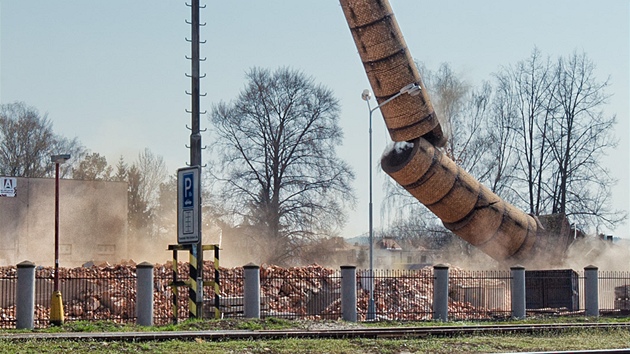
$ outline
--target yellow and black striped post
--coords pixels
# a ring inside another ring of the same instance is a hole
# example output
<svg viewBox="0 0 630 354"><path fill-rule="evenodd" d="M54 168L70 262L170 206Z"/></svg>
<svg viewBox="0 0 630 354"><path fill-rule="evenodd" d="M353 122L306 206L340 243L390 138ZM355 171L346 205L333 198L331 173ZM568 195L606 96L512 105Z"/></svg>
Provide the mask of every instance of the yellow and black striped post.
<svg viewBox="0 0 630 354"><path fill-rule="evenodd" d="M172 290L173 296L172 301L173 323L176 324L178 323L178 286L176 285L178 282L178 253L176 249L173 249L173 260L172 267L173 281Z"/></svg>
<svg viewBox="0 0 630 354"><path fill-rule="evenodd" d="M219 303L221 295L221 279L219 275L219 245L214 245L214 318L221 318L221 312L219 309Z"/></svg>
<svg viewBox="0 0 630 354"><path fill-rule="evenodd" d="M203 290L198 288L198 284L197 281L199 273L198 264L198 260L196 254L198 252L193 252L193 249L197 246L193 244L189 254L189 281L189 318L202 318L202 314L199 314L199 310L201 310L203 302L199 300L199 292Z"/></svg>
<svg viewBox="0 0 630 354"><path fill-rule="evenodd" d="M217 319L221 318L220 305L220 284L219 261L219 245L202 245L201 252L193 252L199 250L199 248L195 249L197 245L177 245L169 245L168 249L173 251L173 281L168 285L172 286L173 298L173 321L177 324L178 306L178 292L177 287L182 286L188 286L189 290L189 318L203 318L203 286L212 286L214 291L214 312ZM199 264L198 259L194 254L202 254L202 251L214 250L214 281L201 281L201 275L198 268ZM177 259L177 251L182 251L189 250L189 279L185 281L178 280Z"/></svg>
<svg viewBox="0 0 630 354"><path fill-rule="evenodd" d="M221 319L220 304L220 284L219 261L219 251L220 249L218 245L203 245L203 251L214 251L214 280L210 281L204 281L203 284L205 286L212 287L214 292L214 315L216 319Z"/></svg>
<svg viewBox="0 0 630 354"><path fill-rule="evenodd" d="M172 287L173 300L172 298L173 323L176 324L178 321L178 315L179 313L178 304L179 306L178 299L179 294L178 287L186 286L190 287L190 280L179 280L178 269L178 251L184 251L192 249L190 245L182 245L179 244L175 245L169 245L168 250L173 250L173 265L172 267L173 281L168 285Z"/></svg>
<svg viewBox="0 0 630 354"><path fill-rule="evenodd" d="M220 302L220 283L219 260L219 245L214 245L214 266L215 270L214 289L215 297L214 295L215 318L218 319L221 317L220 308L219 310Z"/></svg>

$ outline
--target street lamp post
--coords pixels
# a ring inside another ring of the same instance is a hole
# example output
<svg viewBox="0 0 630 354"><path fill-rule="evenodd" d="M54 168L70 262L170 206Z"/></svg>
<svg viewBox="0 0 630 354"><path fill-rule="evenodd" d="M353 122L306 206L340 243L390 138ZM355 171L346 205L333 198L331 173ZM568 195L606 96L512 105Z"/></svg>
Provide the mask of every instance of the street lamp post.
<svg viewBox="0 0 630 354"><path fill-rule="evenodd" d="M68 153L61 155L52 155L51 160L55 165L55 214L54 237L55 256L53 292L51 299L50 320L50 324L55 325L62 325L64 321L64 313L61 293L59 289L59 177L60 165L67 161L71 157Z"/></svg>
<svg viewBox="0 0 630 354"><path fill-rule="evenodd" d="M418 95L421 91L420 85L413 83L404 87L397 93L384 101L373 108L370 107L371 92L367 89L363 90L361 97L367 104L369 112L369 277L370 281L369 286L369 298L366 320L374 320L376 316L374 296L374 284L373 261L373 181L372 170L373 166L372 143L372 113L401 95L406 93L412 96Z"/></svg>

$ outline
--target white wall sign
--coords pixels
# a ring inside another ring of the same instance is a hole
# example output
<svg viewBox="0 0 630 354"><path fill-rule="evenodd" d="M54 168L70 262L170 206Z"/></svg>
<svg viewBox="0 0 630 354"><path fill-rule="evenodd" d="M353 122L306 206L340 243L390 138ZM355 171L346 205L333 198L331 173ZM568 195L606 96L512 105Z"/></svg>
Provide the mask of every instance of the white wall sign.
<svg viewBox="0 0 630 354"><path fill-rule="evenodd" d="M16 196L17 188L17 178L13 177L0 177L0 197L4 196L7 197L14 197Z"/></svg>

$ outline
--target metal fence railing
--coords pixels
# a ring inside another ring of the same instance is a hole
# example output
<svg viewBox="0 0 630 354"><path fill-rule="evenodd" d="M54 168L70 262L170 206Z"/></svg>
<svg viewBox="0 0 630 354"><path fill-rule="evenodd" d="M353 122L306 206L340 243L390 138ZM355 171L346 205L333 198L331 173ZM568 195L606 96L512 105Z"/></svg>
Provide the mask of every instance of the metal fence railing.
<svg viewBox="0 0 630 354"><path fill-rule="evenodd" d="M432 267L418 270L387 270L377 269L373 271L374 287L375 315L376 319L385 320L423 320L431 318L433 295L433 278ZM367 319L370 283L371 279L369 270L358 270L357 275L357 286L358 292L357 296L358 308L357 314L359 320Z"/></svg>
<svg viewBox="0 0 630 354"><path fill-rule="evenodd" d="M341 271L313 265L307 267L285 268L270 266L260 268L261 304L261 316L294 319L341 319ZM66 321L90 320L108 320L120 323L134 323L136 319L136 276L135 265L61 269L60 282ZM417 270L374 270L372 278L368 270L357 270L357 313L359 321L366 320L370 287L373 281L376 320L431 320L432 315L434 275L432 267ZM486 320L508 318L511 313L511 271L467 271L451 267L449 271L449 320L475 319ZM584 272L562 271L526 271L527 314L584 314ZM154 267L154 324L159 325L173 323L174 310L178 321L188 320L188 287L179 287L176 293L170 285L173 279L171 263ZM630 271L599 271L599 306L601 315L630 315ZM243 268L220 268L220 313L223 318L243 317L244 278ZM0 328L15 328L15 299L17 279L15 267L0 267ZM40 268L36 269L35 298L35 327L49 326L49 309L53 286L52 268ZM214 287L204 287L204 318L214 318ZM179 280L188 280L188 263L179 263L177 272ZM204 279L214 281L214 268L209 264L204 269ZM175 293L178 300L174 305Z"/></svg>
<svg viewBox="0 0 630 354"><path fill-rule="evenodd" d="M174 279L172 263L168 263L165 265L158 265L154 267L154 323L157 325L163 325L183 321L189 318L188 299L188 288L184 287L171 287L170 285ZM188 280L189 274L189 270L188 263L179 262L177 269L177 280ZM172 316L175 310L177 316ZM173 302L176 298L176 303Z"/></svg>
<svg viewBox="0 0 630 354"><path fill-rule="evenodd" d="M289 268L271 267L261 269L261 317L274 317L292 319L339 319L341 315L340 299L341 295L341 278L340 271L316 266Z"/></svg>
<svg viewBox="0 0 630 354"><path fill-rule="evenodd" d="M599 285L599 293L598 298L600 311L607 314L630 315L630 272L624 271L599 271L598 275Z"/></svg>
<svg viewBox="0 0 630 354"><path fill-rule="evenodd" d="M487 320L511 317L511 275L510 271L468 271L455 269L451 271L449 275L449 317L454 320L482 319Z"/></svg>
<svg viewBox="0 0 630 354"><path fill-rule="evenodd" d="M119 323L134 323L136 319L136 280L135 267L118 266L97 267L83 268L61 269L59 276L59 289L62 295L65 318L67 322L82 320L107 320ZM51 296L53 292L53 281L54 275L51 268L41 268L35 271L35 304L36 308L35 321L35 327L45 327L49 325Z"/></svg>
<svg viewBox="0 0 630 354"><path fill-rule="evenodd" d="M17 280L17 272L15 267L2 267L0 270L0 328L14 328L16 324L16 314L15 299Z"/></svg>
<svg viewBox="0 0 630 354"><path fill-rule="evenodd" d="M220 269L220 278L222 286L220 287L221 295L219 307L223 318L243 317L244 303L244 271L242 267L227 269ZM209 308L215 308L214 299L210 294L214 295L214 289L207 287L204 290L205 298L208 299L205 304ZM214 271L209 277L209 279L214 281ZM264 298L261 291L261 297ZM263 306L260 310L264 310Z"/></svg>

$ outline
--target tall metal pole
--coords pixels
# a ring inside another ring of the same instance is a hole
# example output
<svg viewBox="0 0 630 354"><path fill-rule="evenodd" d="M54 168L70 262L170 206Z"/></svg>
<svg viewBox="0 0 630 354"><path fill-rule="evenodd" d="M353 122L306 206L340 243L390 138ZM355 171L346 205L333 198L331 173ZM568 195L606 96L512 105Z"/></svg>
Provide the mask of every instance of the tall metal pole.
<svg viewBox="0 0 630 354"><path fill-rule="evenodd" d="M191 5L191 24L192 30L191 37L191 79L192 83L191 92L191 115L190 156L190 166L201 166L201 155L200 112L200 54L199 50L200 44L200 9L199 0L192 0ZM197 206L200 217L198 226L199 234L199 239L196 245L193 245L192 252L197 261L197 285L196 318L203 318L203 260L201 222L201 193L199 193L199 198ZM197 187L201 187L199 181Z"/></svg>
<svg viewBox="0 0 630 354"><path fill-rule="evenodd" d="M191 48L191 80L192 84L191 91L191 109L192 113L191 122L190 149L190 162L191 166L201 166L201 146L200 123L200 58L199 49L200 45L199 30L199 0L192 0L191 8L192 16L192 21L191 25L192 29Z"/></svg>
<svg viewBox="0 0 630 354"><path fill-rule="evenodd" d="M55 248L54 255L55 259L54 270L54 284L53 291L58 293L59 289L59 177L60 163L55 161L55 214L54 237Z"/></svg>
<svg viewBox="0 0 630 354"><path fill-rule="evenodd" d="M51 297L50 310L50 323L53 325L60 325L64 323L64 315L62 295L59 289L59 179L60 165L72 157L68 154L64 154L62 155L52 155L51 160L55 165L55 215L54 236L55 258L53 284L54 289Z"/></svg>
<svg viewBox="0 0 630 354"><path fill-rule="evenodd" d="M372 109L370 105L371 94L369 90L364 90L362 94L362 99L366 101L369 112L369 276L370 280L369 287L369 292L368 309L366 317L367 320L374 320L376 316L376 311L374 297L374 285L373 250L373 181L373 171L372 138L372 116L373 112L401 95L405 93L416 96L420 92L420 88L415 82L404 87L397 93L384 101Z"/></svg>
<svg viewBox="0 0 630 354"><path fill-rule="evenodd" d="M372 148L372 116L373 110L370 109L369 101L367 101L369 112L369 250L370 284L369 295L368 310L366 318L368 320L374 320L375 318L374 284L373 257L373 183Z"/></svg>

